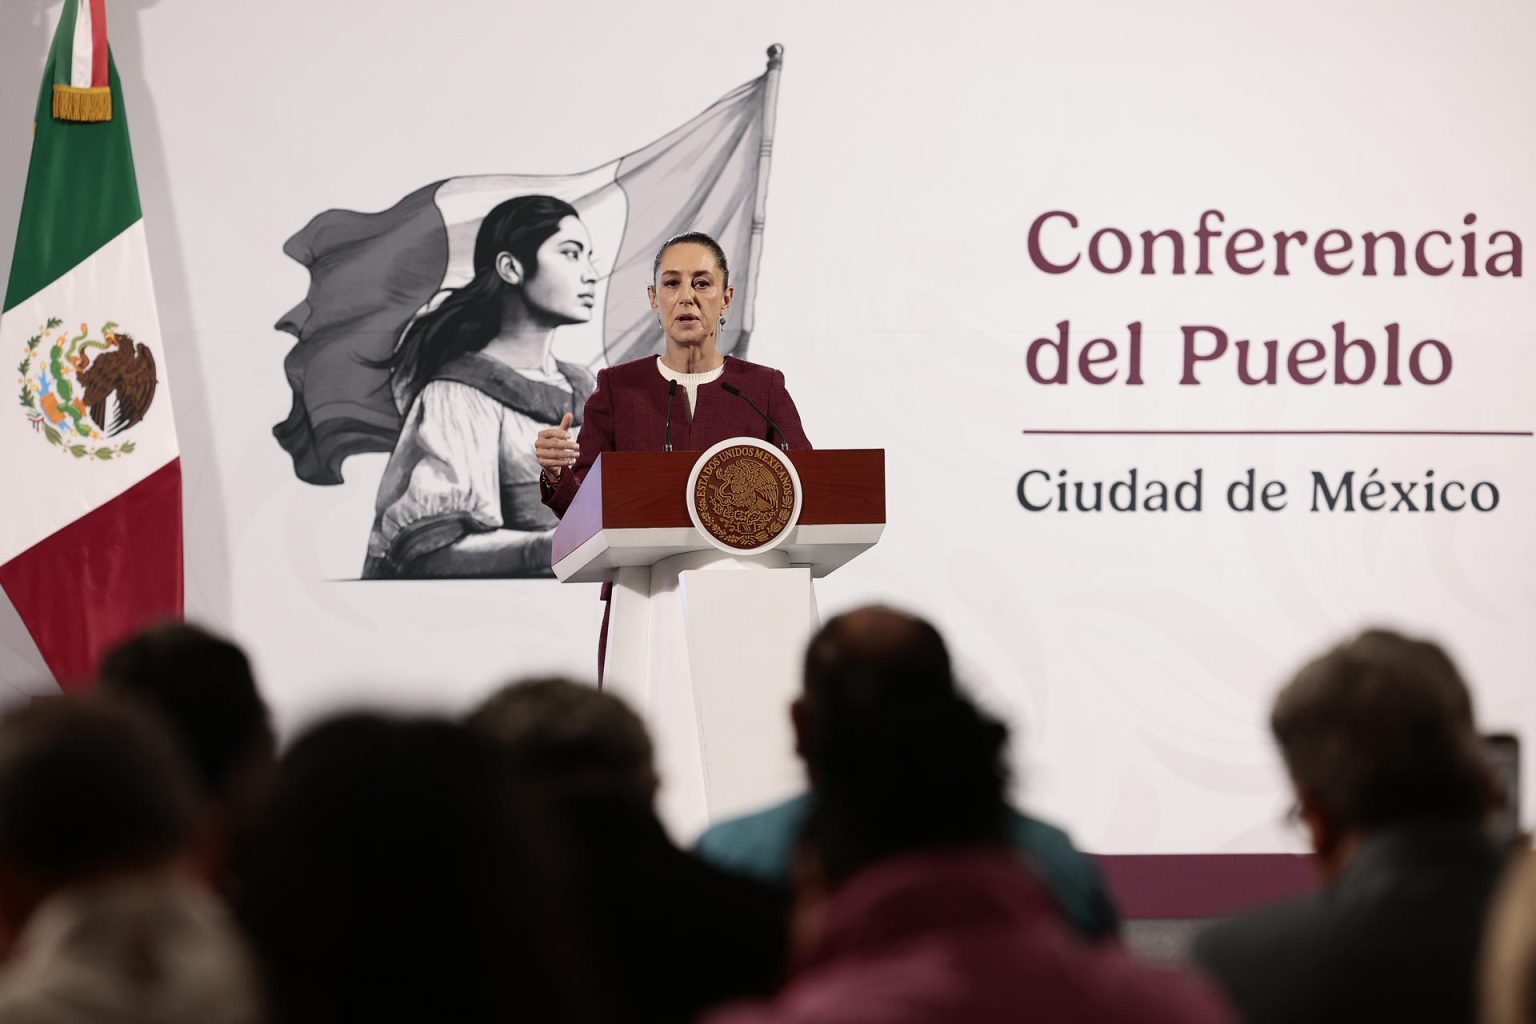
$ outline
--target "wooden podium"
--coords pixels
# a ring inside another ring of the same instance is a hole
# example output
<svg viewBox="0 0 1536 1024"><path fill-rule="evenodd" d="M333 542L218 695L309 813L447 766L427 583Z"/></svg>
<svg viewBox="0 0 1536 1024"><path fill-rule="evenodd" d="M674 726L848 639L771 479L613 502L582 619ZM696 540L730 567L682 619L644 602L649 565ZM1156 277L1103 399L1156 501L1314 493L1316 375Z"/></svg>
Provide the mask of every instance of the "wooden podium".
<svg viewBox="0 0 1536 1024"><path fill-rule="evenodd" d="M762 807L804 789L803 773L794 752L787 708L799 690L804 646L819 624L811 578L826 575L879 541L885 523L884 450L809 450L787 453L801 484L800 517L776 548L747 556L721 550L692 523L687 484L700 452L606 452L595 461L553 536L553 571L562 582L612 582L604 687L628 701L646 718L655 743L662 786L657 809L677 837L686 841L714 820Z"/></svg>

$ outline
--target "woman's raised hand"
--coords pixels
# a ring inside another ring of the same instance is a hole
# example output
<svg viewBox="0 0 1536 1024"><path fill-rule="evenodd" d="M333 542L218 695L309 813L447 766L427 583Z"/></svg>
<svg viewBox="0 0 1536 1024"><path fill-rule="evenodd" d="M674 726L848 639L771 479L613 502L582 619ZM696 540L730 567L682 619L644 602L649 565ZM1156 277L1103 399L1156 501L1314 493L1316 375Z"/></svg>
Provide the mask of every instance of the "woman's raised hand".
<svg viewBox="0 0 1536 1024"><path fill-rule="evenodd" d="M579 446L571 437L569 429L573 419L572 413L566 412L559 426L542 430L536 436L535 451L537 461L551 480L557 479L564 468L575 463Z"/></svg>

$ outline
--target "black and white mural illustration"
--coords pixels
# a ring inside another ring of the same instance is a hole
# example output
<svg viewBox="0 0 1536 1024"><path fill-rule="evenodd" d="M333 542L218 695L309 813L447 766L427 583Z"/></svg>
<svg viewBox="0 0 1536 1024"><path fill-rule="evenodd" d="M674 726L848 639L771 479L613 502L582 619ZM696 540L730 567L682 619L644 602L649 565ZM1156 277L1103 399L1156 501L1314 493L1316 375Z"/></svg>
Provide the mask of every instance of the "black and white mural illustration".
<svg viewBox="0 0 1536 1024"><path fill-rule="evenodd" d="M532 441L539 430L580 414L597 369L663 350L646 294L656 247L683 230L704 230L719 240L732 267L741 317L720 333L720 351L744 356L750 339L782 47L773 46L766 70L663 138L603 166L568 176L488 175L448 179L420 188L378 214L328 209L287 241L283 251L309 270L309 295L275 325L298 339L283 362L294 400L287 418L272 429L300 480L315 485L341 485L346 457L362 452L391 452L376 496L363 578L550 577L550 538L557 521L541 502Z"/></svg>

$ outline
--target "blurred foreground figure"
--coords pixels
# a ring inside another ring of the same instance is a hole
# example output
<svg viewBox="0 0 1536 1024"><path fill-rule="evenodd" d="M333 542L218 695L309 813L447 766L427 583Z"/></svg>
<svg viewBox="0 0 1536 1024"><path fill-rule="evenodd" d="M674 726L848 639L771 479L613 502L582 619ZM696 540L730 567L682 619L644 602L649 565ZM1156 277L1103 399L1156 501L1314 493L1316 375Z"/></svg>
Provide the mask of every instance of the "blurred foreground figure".
<svg viewBox="0 0 1536 1024"><path fill-rule="evenodd" d="M1114 945L1087 946L1063 923L1048 893L1010 843L1004 726L987 717L949 684L941 639L928 623L891 610L872 607L827 622L809 646L804 700L796 708L796 726L807 762L816 766L817 804L798 860L795 963L789 984L772 1003L728 1008L707 1019L712 1024L1010 1024L1021 1021L1069 1022L1073 1024L1218 1022L1230 1019L1219 998L1195 977L1136 964Z"/></svg>
<svg viewBox="0 0 1536 1024"><path fill-rule="evenodd" d="M275 1024L375 1024L386 1021L504 1024L509 1021L572 1022L606 1020L591 1009L600 993L580 960L582 945L563 909L575 900L560 871L566 856L558 820L544 813L535 796L509 787L494 744L463 727L443 721L356 714L331 719L301 737L281 761L264 821L253 839L245 914L262 965Z"/></svg>
<svg viewBox="0 0 1536 1024"><path fill-rule="evenodd" d="M594 963L612 1003L610 1020L652 1024L692 1022L701 1010L726 999L771 993L782 980L787 952L788 895L775 887L720 872L675 846L652 810L658 783L649 736L638 716L617 697L563 678L514 683L489 699L471 718L472 725L501 742L510 777L550 795L553 809L572 832L573 846L567 864L584 899L578 910L594 940Z"/></svg>
<svg viewBox="0 0 1536 1024"><path fill-rule="evenodd" d="M99 690L148 709L160 718L186 753L201 800L199 848L210 875L227 894L236 889L234 848L240 833L249 825L270 782L276 745L267 706L259 693L247 656L237 645L193 624L168 623L150 628L121 643L104 657L97 674Z"/></svg>
<svg viewBox="0 0 1536 1024"><path fill-rule="evenodd" d="M1277 698L1270 722L1292 781L1301 819L1308 831L1324 887L1314 895L1224 922L1198 937L1193 956L1223 984L1250 1024L1323 1024L1372 1020L1471 1024L1475 1021L1474 974L1484 915L1503 857L1482 828L1494 792L1475 729L1470 694L1452 662L1438 645L1372 630L1350 640L1304 667Z"/></svg>
<svg viewBox="0 0 1536 1024"><path fill-rule="evenodd" d="M823 775L824 744L816 742L813 719L817 708L851 700L867 715L908 714L913 709L948 708L959 699L948 652L937 631L926 622L871 608L861 622L882 624L887 636L865 649L840 646L835 635L823 632L823 642L811 644L805 661L803 698L792 708L799 752L813 791L772 807L710 826L697 840L696 853L718 867L789 889L795 854L811 818ZM1094 862L1078 850L1064 831L1010 807L1006 812L1006 838L1040 880L1062 917L1082 936L1094 941L1116 936L1120 917ZM908 750L893 746L867 751L867 756L895 764L911 756Z"/></svg>
<svg viewBox="0 0 1536 1024"><path fill-rule="evenodd" d="M1486 1024L1531 1024L1536 1021L1536 852L1527 845L1515 859L1495 901L1483 947L1482 1021Z"/></svg>
<svg viewBox="0 0 1536 1024"><path fill-rule="evenodd" d="M0 942L8 954L0 974L0 1020L10 1024L245 1024L259 1019L250 964L220 901L200 882L190 864L189 842L196 812L192 789L174 747L153 722L125 709L60 698L13 713L0 722Z"/></svg>

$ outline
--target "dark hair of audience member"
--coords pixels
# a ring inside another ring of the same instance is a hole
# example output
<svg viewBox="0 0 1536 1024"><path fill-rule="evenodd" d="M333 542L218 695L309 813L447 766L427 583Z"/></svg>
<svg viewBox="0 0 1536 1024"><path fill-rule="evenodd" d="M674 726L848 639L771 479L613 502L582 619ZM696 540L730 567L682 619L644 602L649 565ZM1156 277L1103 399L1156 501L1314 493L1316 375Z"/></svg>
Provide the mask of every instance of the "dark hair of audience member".
<svg viewBox="0 0 1536 1024"><path fill-rule="evenodd" d="M558 783L568 789L602 791L631 798L649 808L658 785L651 741L641 718L623 702L592 687L559 676L520 681L501 688L470 715L470 726L500 742L514 777Z"/></svg>
<svg viewBox="0 0 1536 1024"><path fill-rule="evenodd" d="M553 800L577 844L565 863L578 881L583 898L567 907L570 919L582 920L607 991L617 1007L611 1021L682 1024L719 1001L772 992L782 980L787 950L788 896L774 888L718 871L674 846L652 808L657 782L649 736L639 716L618 697L569 679L545 678L513 683L495 694L470 716L471 724L499 742L511 777L535 784Z"/></svg>
<svg viewBox="0 0 1536 1024"><path fill-rule="evenodd" d="M1448 655L1436 644L1374 629L1345 642L1302 668L1277 699L1271 717L1272 730L1294 782L1344 826L1366 830L1413 818L1482 816L1491 806L1495 789L1474 726L1470 693Z"/></svg>
<svg viewBox="0 0 1536 1024"><path fill-rule="evenodd" d="M282 1024L369 1022L387 1019L473 1022L590 1020L597 991L584 977L579 942L561 908L571 895L560 881L560 823L541 809L535 795L510 786L493 743L463 726L435 720L351 714L322 723L297 741L279 766L262 828L255 838L245 916L264 971L275 1019Z"/></svg>
<svg viewBox="0 0 1536 1024"><path fill-rule="evenodd" d="M97 674L101 691L141 702L161 715L184 747L208 797L219 803L239 803L247 799L252 775L265 772L273 755L274 741L268 709L258 690L247 656L237 645L198 626L176 622L150 627L116 646L103 658Z"/></svg>
<svg viewBox="0 0 1536 1024"><path fill-rule="evenodd" d="M866 608L834 618L813 639L806 654L804 698L798 710L802 748L819 798L809 833L828 881L836 885L872 862L900 853L945 846L1005 842L1009 774L1005 759L1007 727L983 713L955 687L948 652L938 632L924 620L885 608Z"/></svg>
<svg viewBox="0 0 1536 1024"><path fill-rule="evenodd" d="M59 698L34 703L0 718L0 913L6 929L14 934L40 900L59 888L126 871L150 868L172 861L184 851L194 823L196 802L186 769L177 749L158 723L134 709L102 701Z"/></svg>

